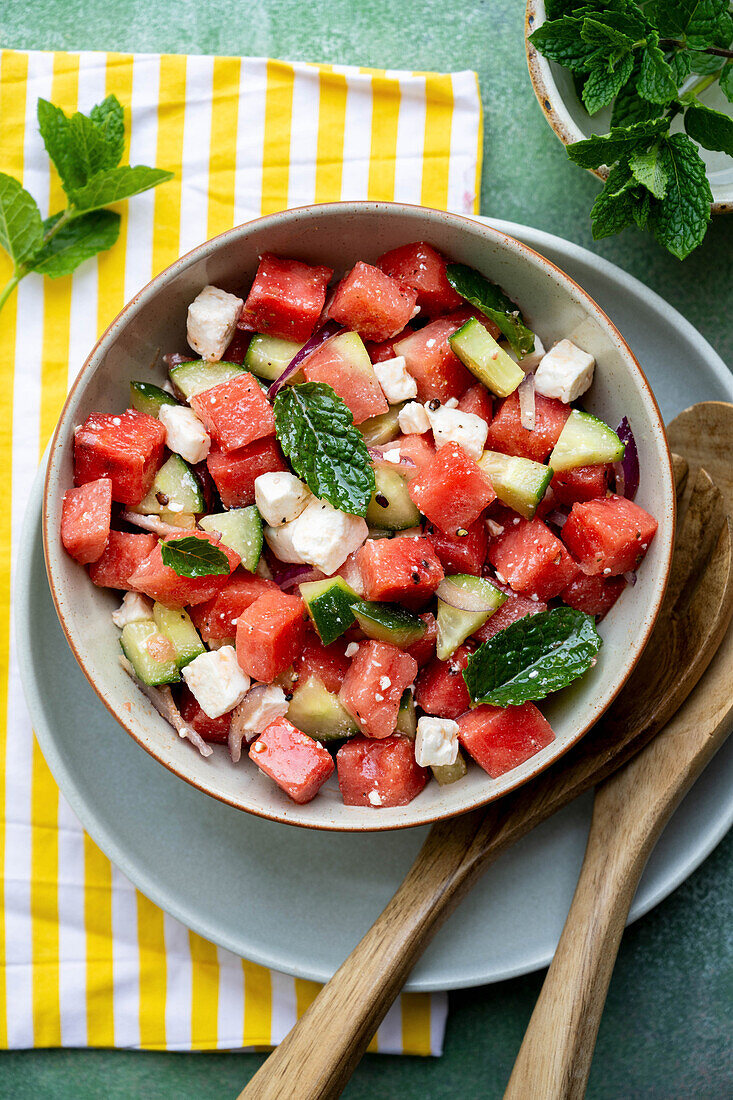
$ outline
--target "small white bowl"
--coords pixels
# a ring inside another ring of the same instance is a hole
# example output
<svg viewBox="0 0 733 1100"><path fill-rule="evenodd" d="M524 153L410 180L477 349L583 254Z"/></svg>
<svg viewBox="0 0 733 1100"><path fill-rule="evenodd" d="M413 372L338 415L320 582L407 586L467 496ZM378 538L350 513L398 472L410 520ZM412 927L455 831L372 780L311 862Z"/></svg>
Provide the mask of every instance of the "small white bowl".
<svg viewBox="0 0 733 1100"><path fill-rule="evenodd" d="M142 747L178 776L219 800L266 818L314 828L365 831L415 826L475 808L526 782L566 752L597 721L629 676L651 631L660 608L670 566L675 518L675 496L669 451L659 409L641 369L622 336L598 306L570 277L523 243L472 219L425 208L372 201L306 207L265 217L236 228L196 248L159 275L126 306L93 349L66 401L50 449L44 496L43 533L47 570L53 599L67 639L91 685L116 719ZM474 266L505 288L547 345L568 336L595 356L598 366L588 402L590 409L613 426L626 414L634 429L640 454L641 482L637 501L657 518L660 527L633 589L627 589L600 628L604 643L595 669L542 706L557 736L554 743L516 769L493 781L475 764L463 780L444 788L433 782L408 806L380 809L344 806L334 776L309 805L296 805L246 758L234 766L221 746L206 760L176 734L119 666L119 635L109 615L119 602L119 594L92 586L86 571L63 551L59 533L63 495L73 482L73 428L93 412L122 410L129 404L129 382L136 377L161 383L165 376L158 352L185 350L186 309L203 285L210 283L238 291L253 279L261 252L267 251L333 267L338 275L359 259L373 262L386 250L416 240L428 240L454 260Z"/></svg>

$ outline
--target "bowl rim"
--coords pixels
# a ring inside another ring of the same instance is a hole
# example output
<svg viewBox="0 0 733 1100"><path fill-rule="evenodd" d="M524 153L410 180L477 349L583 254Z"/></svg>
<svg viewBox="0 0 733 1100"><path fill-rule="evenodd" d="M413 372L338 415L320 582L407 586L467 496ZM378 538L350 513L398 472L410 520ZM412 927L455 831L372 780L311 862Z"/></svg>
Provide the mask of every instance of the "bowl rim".
<svg viewBox="0 0 733 1100"><path fill-rule="evenodd" d="M529 75L535 95L548 123L556 135L565 146L584 139L588 136L576 124L566 107L553 75L550 62L536 50L529 40L529 35L546 21L545 0L527 0L525 14L525 51ZM711 212L716 215L733 211L733 201L714 198L711 204ZM610 172L607 166L586 169L605 183Z"/></svg>
<svg viewBox="0 0 733 1100"><path fill-rule="evenodd" d="M69 390L49 444L43 485L42 534L45 567L54 607L66 639L79 666L98 697L112 716L142 749L168 770L203 793L237 809L265 819L292 826L332 832L384 832L427 825L484 807L522 787L558 761L577 744L610 707L630 677L656 624L669 580L676 527L677 506L671 455L664 421L655 396L639 363L624 337L605 312L573 278L535 249L507 233L472 217L414 204L369 200L352 200L321 204L310 204L260 216L225 231L194 247L152 278L127 302L101 335L86 358ZM98 366L95 361L103 345L115 338L117 329L124 324L127 315L141 300L151 297L181 270L216 251L222 243L284 216L313 215L327 211L383 214L387 212L427 212L484 232L522 254L528 254L553 276L570 285L617 341L631 371L637 373L652 420L656 422L664 447L662 479L671 510L670 536L659 568L663 578L645 630L635 638L630 660L603 707L567 741L559 753L536 764L529 773L461 808L443 810L424 815L417 820L400 821L389 825L375 823L336 823L328 821L296 821L274 809L250 807L234 797L218 792L155 751L110 703L79 651L62 609L52 566L51 540L58 532L51 532L48 503L52 490L53 457L59 447L62 427L69 407L79 390L84 388Z"/></svg>

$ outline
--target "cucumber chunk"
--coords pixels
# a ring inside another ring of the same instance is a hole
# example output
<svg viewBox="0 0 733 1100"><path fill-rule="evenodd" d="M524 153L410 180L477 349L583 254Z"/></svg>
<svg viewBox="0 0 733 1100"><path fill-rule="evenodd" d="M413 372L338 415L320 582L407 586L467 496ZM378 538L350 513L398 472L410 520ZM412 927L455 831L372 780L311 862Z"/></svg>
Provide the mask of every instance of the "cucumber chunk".
<svg viewBox="0 0 733 1100"><path fill-rule="evenodd" d="M417 727L417 719L413 694L408 688L403 693L400 702L395 732L407 737L412 740L415 740Z"/></svg>
<svg viewBox="0 0 733 1100"><path fill-rule="evenodd" d="M485 451L478 464L489 474L496 494L500 501L528 520L532 519L538 506L544 495L553 475L552 468L532 460L491 451Z"/></svg>
<svg viewBox="0 0 733 1100"><path fill-rule="evenodd" d="M367 523L373 526L390 530L404 530L420 524L420 513L410 497L406 479L396 471L378 465L374 470L376 487L366 512Z"/></svg>
<svg viewBox="0 0 733 1100"><path fill-rule="evenodd" d="M206 651L189 615L185 610L169 608L157 601L153 608L153 615L158 631L170 640L176 651L175 663L180 670L195 658Z"/></svg>
<svg viewBox="0 0 733 1100"><path fill-rule="evenodd" d="M482 578L464 574L445 577L459 593L464 591L469 599L478 596L486 605L486 610L468 611L454 607L438 597L437 620L438 628L436 654L439 660L447 660L460 644L480 627L505 601L507 597L489 581Z"/></svg>
<svg viewBox="0 0 733 1100"><path fill-rule="evenodd" d="M360 424L356 426L363 436L366 445L376 447L394 441L401 433L398 420L399 412L406 402L402 402L391 406L387 412L367 419Z"/></svg>
<svg viewBox="0 0 733 1100"><path fill-rule="evenodd" d="M147 647L149 639L161 633L154 621L139 621L126 624L123 628L120 641L123 652L132 665L136 675L143 683L153 686L177 682L181 679L176 661L172 659L159 660L152 656Z"/></svg>
<svg viewBox="0 0 733 1100"><path fill-rule="evenodd" d="M455 333L449 337L449 343L455 353L468 369L492 392L500 397L509 396L518 386L525 376L523 371L509 356L476 318L472 317Z"/></svg>
<svg viewBox="0 0 733 1100"><path fill-rule="evenodd" d="M344 739L353 736L359 732L356 722L339 700L338 696L328 691L317 676L311 675L303 683L299 683L289 704L287 715L288 720L304 733L313 738L325 742Z"/></svg>
<svg viewBox="0 0 733 1100"><path fill-rule="evenodd" d="M558 472L582 466L609 463L620 461L624 454L625 446L614 431L602 421L591 414L573 409L564 426L549 460L549 464L554 471Z"/></svg>
<svg viewBox="0 0 733 1100"><path fill-rule="evenodd" d="M172 454L158 471L150 490L140 503L129 510L140 514L173 515L172 523L177 524L177 514L196 514L204 511L204 502L202 488L191 467L178 454Z"/></svg>
<svg viewBox="0 0 733 1100"><path fill-rule="evenodd" d="M366 636L374 640L391 643L401 648L405 648L422 638L427 628L425 623L417 614L398 605L382 602L372 602L357 600L353 605L352 610L359 626Z"/></svg>
<svg viewBox="0 0 733 1100"><path fill-rule="evenodd" d="M467 774L467 767L465 759L459 750L457 758L453 764L447 765L432 765L431 769L435 778L440 785L447 785L453 783L462 778Z"/></svg>
<svg viewBox="0 0 733 1100"><path fill-rule="evenodd" d="M299 585L300 592L309 614L324 645L328 645L346 631L355 622L351 605L359 600L357 593L339 576L318 581L306 582Z"/></svg>
<svg viewBox="0 0 733 1100"><path fill-rule="evenodd" d="M244 361L244 366L258 377L271 381L276 380L301 348L303 344L279 338L266 334L257 333L252 336ZM289 381L303 381L298 372Z"/></svg>
<svg viewBox="0 0 733 1100"><path fill-rule="evenodd" d="M210 533L217 532L221 535L224 544L239 554L243 568L250 572L255 572L261 556L263 544L263 526L261 517L256 507L252 505L202 517L199 524L202 529Z"/></svg>
<svg viewBox="0 0 733 1100"><path fill-rule="evenodd" d="M198 394L227 381L247 371L246 367L226 362L210 362L203 360L195 360L173 366L169 372L169 376L174 385L183 395L188 400Z"/></svg>
<svg viewBox="0 0 733 1100"><path fill-rule="evenodd" d="M178 405L179 403L174 396L154 384L141 381L130 381L132 407L137 411L154 417L158 416L161 406L166 405Z"/></svg>

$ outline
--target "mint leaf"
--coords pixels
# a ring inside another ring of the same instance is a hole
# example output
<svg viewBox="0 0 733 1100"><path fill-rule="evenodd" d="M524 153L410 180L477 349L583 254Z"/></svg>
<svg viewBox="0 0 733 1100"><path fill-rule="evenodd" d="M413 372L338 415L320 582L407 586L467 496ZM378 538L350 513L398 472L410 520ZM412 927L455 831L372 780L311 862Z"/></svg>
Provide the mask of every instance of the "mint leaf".
<svg viewBox="0 0 733 1100"><path fill-rule="evenodd" d="M658 118L622 127L612 127L607 135L595 135L590 138L570 144L567 148L568 155L573 162L584 168L595 168L604 164L611 165L622 157L628 156L638 149L646 147L650 140L667 131L669 127L669 120L665 118Z"/></svg>
<svg viewBox="0 0 733 1100"><path fill-rule="evenodd" d="M665 198L652 207L649 218L649 225L657 240L679 258L683 259L702 242L711 216L710 206L712 197L704 163L691 139L686 134L675 134L666 137L661 154L662 166L668 177L668 183Z"/></svg>
<svg viewBox="0 0 733 1100"><path fill-rule="evenodd" d="M125 132L124 125L124 110L115 95L109 95L102 102L91 109L89 116L91 120L104 134L108 151L106 161L103 167L110 168L117 166L122 156L124 149Z"/></svg>
<svg viewBox="0 0 733 1100"><path fill-rule="evenodd" d="M586 17L583 22L581 30L581 38L589 44L608 51L619 48L625 51L633 46L634 39L609 23L590 17Z"/></svg>
<svg viewBox="0 0 733 1100"><path fill-rule="evenodd" d="M70 274L84 261L114 245L119 235L121 215L107 209L80 216L64 225L32 258L27 264L34 272L55 278ZM58 214L46 220L44 230L50 230L62 215Z"/></svg>
<svg viewBox="0 0 733 1100"><path fill-rule="evenodd" d="M636 152L629 159L629 167L635 179L657 198L661 199L665 196L668 178L666 169L662 161L660 144L656 143L649 148Z"/></svg>
<svg viewBox="0 0 733 1100"><path fill-rule="evenodd" d="M691 55L689 51L684 49L676 50L669 58L669 64L678 87L685 81L691 70Z"/></svg>
<svg viewBox="0 0 733 1100"><path fill-rule="evenodd" d="M57 170L64 189L68 194L73 188L81 186L86 182L82 167L75 152L74 142L71 133L69 120L62 109L40 97L37 104L37 116L40 132L47 152Z"/></svg>
<svg viewBox="0 0 733 1100"><path fill-rule="evenodd" d="M41 215L35 200L21 185L15 178L0 172L0 245L13 259L16 269L30 259L42 244L43 238Z"/></svg>
<svg viewBox="0 0 733 1100"><path fill-rule="evenodd" d="M173 173L165 170L143 166L131 166L127 165L100 172L94 176L83 186L74 190L71 197L76 208L80 211L90 211L110 205L154 187L172 178Z"/></svg>
<svg viewBox="0 0 733 1100"><path fill-rule="evenodd" d="M350 410L330 386L323 383L306 383L284 388L276 396L274 404L277 437L296 474L304 480L315 495L346 513L364 516L375 488L374 470L361 433L355 428Z"/></svg>
<svg viewBox="0 0 733 1100"><path fill-rule="evenodd" d="M674 71L666 60L662 51L659 47L659 36L654 32L650 32L642 56L639 75L636 84L637 91L644 98L656 104L665 105L677 97L677 81Z"/></svg>
<svg viewBox="0 0 733 1100"><path fill-rule="evenodd" d="M658 29L660 36L678 38L684 36L701 40L711 38L715 33L721 17L727 10L729 0L655 0L646 7L646 13Z"/></svg>
<svg viewBox="0 0 733 1100"><path fill-rule="evenodd" d="M706 149L711 150L722 151L733 158L733 119L727 115L700 104L694 104L687 109L684 118L685 130L691 138Z"/></svg>
<svg viewBox="0 0 733 1100"><path fill-rule="evenodd" d="M559 19L543 24L529 36L529 41L543 56L575 72L584 72L594 51L593 47L582 40L580 33L582 25L582 19L565 16Z"/></svg>
<svg viewBox="0 0 733 1100"><path fill-rule="evenodd" d="M186 536L181 538L169 539L160 543L163 564L173 569L177 575L190 578L198 578L211 575L228 575L230 571L227 555L221 550L206 539L201 539L194 536Z"/></svg>
<svg viewBox="0 0 733 1100"><path fill-rule="evenodd" d="M474 269L462 264L448 264L446 271L448 281L456 292L496 323L519 359L534 350L534 334L527 327L517 306L503 291L500 287L487 279Z"/></svg>
<svg viewBox="0 0 733 1100"><path fill-rule="evenodd" d="M590 213L593 238L600 239L619 232L636 221L634 212L639 200L633 189L636 183L627 165L621 164L611 169L603 190L595 201Z"/></svg>
<svg viewBox="0 0 733 1100"><path fill-rule="evenodd" d="M73 145L73 152L79 176L83 181L82 186L91 178L101 171L112 166L112 155L105 130L85 115L77 112L69 120L69 135Z"/></svg>
<svg viewBox="0 0 733 1100"><path fill-rule="evenodd" d="M487 703L496 706L514 706L544 698L550 693L564 688L590 668L602 642L591 616L568 607L560 607L518 620L478 648L469 659L463 674L473 706Z"/></svg>
<svg viewBox="0 0 733 1100"><path fill-rule="evenodd" d="M729 61L724 68L719 79L719 87L729 101L733 103L733 61Z"/></svg>
<svg viewBox="0 0 733 1100"><path fill-rule="evenodd" d="M628 81L633 71L634 59L630 53L626 53L615 61L613 59L604 65L599 65L592 69L583 89L582 99L587 111L591 115L611 103L620 90Z"/></svg>
<svg viewBox="0 0 733 1100"><path fill-rule="evenodd" d="M635 62L634 70L629 80L618 93L612 107L611 120L611 127L624 127L658 118L664 113L664 107L659 104L652 103L638 95L635 84L640 72L640 66Z"/></svg>

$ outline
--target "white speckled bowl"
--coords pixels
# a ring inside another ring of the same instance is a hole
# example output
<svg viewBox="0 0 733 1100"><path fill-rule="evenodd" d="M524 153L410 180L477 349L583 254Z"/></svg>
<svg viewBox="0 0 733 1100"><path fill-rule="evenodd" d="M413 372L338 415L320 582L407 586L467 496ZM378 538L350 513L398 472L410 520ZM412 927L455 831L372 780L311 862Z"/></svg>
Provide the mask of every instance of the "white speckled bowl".
<svg viewBox="0 0 733 1100"><path fill-rule="evenodd" d="M72 650L97 694L122 726L145 750L183 779L216 798L256 815L313 828L364 831L414 826L475 808L519 786L566 752L602 714L632 671L658 615L670 566L675 521L675 497L669 452L659 409L643 373L620 333L596 304L570 277L525 245L488 226L460 216L424 208L385 203L355 202L308 207L272 215L240 226L198 247L159 275L128 304L94 347L67 399L51 444L44 496L43 530L47 571L56 609ZM627 589L600 628L604 641L595 670L542 706L556 733L556 741L523 765L495 781L474 765L465 779L446 788L432 782L409 806L379 810L344 806L334 777L307 806L296 805L245 758L235 767L222 747L204 760L189 743L181 740L120 668L118 634L109 613L119 602L118 594L93 587L86 572L62 550L59 533L63 493L72 483L73 429L93 411L114 411L128 407L130 379L163 380L163 366L150 370L159 350L185 350L186 307L205 283L212 283L233 291L247 285L255 273L259 254L266 250L332 266L340 274L358 259L373 261L390 247L420 239L428 240L452 258L480 269L516 300L546 345L567 336L596 356L598 368L587 406L613 426L627 415L638 439L642 476L637 501L659 520L659 530L633 589Z"/></svg>

